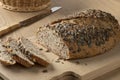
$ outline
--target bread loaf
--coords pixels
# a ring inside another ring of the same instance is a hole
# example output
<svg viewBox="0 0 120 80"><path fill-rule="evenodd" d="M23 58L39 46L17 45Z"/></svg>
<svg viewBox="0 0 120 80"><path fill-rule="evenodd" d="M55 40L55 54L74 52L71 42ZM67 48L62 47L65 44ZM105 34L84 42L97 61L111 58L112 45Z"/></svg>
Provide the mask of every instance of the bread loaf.
<svg viewBox="0 0 120 80"><path fill-rule="evenodd" d="M19 46L16 40L12 39L9 39L7 44L8 48L12 51L10 52L13 56L13 59L17 62L26 67L30 67L34 65L34 63L27 58L26 55L25 55L20 51Z"/></svg>
<svg viewBox="0 0 120 80"><path fill-rule="evenodd" d="M49 63L48 63L44 54L40 51L38 47L34 45L31 41L23 37L22 37L20 38L19 39L19 45L22 52L26 55L27 55L30 60L44 66L48 66Z"/></svg>
<svg viewBox="0 0 120 80"><path fill-rule="evenodd" d="M14 60L13 61L12 55L8 53L8 52L3 43L0 43L0 62L4 65L8 66L9 65L13 65L17 62Z"/></svg>
<svg viewBox="0 0 120 80"><path fill-rule="evenodd" d="M50 50L61 58L66 59L71 59L82 58L91 57L100 54L104 53L109 50L113 48L119 41L120 35L120 27L117 20L116 20L114 16L113 16L109 13L100 10L96 10L91 9L84 11L68 17L63 19L60 19L51 23L46 26L44 26L40 27L38 32L37 33L38 40L40 43L42 45Z"/></svg>

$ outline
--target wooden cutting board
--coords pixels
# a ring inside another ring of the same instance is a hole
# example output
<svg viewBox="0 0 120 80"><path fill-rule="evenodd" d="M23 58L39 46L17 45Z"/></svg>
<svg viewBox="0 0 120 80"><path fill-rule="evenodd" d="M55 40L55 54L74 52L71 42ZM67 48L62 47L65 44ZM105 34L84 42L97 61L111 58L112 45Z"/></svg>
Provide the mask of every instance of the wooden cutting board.
<svg viewBox="0 0 120 80"><path fill-rule="evenodd" d="M19 65L12 66L10 67L6 67L2 65L0 65L0 73L2 76L3 77L7 80L48 80L55 76L67 71L72 71L80 75L81 80L91 80L106 73L111 71L119 67L120 67L120 57L119 59L120 53L120 44L118 44L115 48L108 52L104 54L100 55L90 58L75 60L63 61L65 60L58 60L58 56L57 56L50 52L44 52L47 50L43 50L44 55L45 53L46 58L50 64L47 68L43 68L43 67L37 65L31 68L25 68ZM32 38L28 38L34 43L36 43L36 38L34 37L30 37ZM39 44L38 46L41 48L41 47Z"/></svg>
<svg viewBox="0 0 120 80"><path fill-rule="evenodd" d="M18 65L11 67L4 67L4 66L0 64L0 75L6 79L7 80L48 80L52 77L56 75L58 75L66 71L73 71L80 75L81 76L81 80L90 80L102 75L115 69L119 67L120 67L120 57L119 59L120 53L120 46L118 43L118 46L113 49L105 54L100 55L95 57L73 61L67 61L59 60L61 61L56 60L59 58L57 56L51 53L45 53L46 57L51 64L49 67L45 68L38 66L36 66L32 68L27 69L22 67ZM119 10L120 4L119 6L120 2L119 0L108 0L110 1L103 0L97 1L99 0L52 0L53 5L52 6L56 5L60 5L64 8L63 9L56 13L47 17L40 21L30 26L23 28L20 29L2 38L4 38L10 36L15 38L19 36L22 36L30 38L34 43L35 39L35 35L37 30L39 26L43 25L57 19L73 13L79 11L91 8L98 9L100 9L104 11L112 13L118 20L119 22L120 20L120 8ZM12 12L5 10L0 7L0 27L4 27L4 26L12 24L20 21L35 15L39 13L39 12L28 13L24 13ZM45 73L43 71L47 69L49 71ZM32 36L34 37L31 37Z"/></svg>

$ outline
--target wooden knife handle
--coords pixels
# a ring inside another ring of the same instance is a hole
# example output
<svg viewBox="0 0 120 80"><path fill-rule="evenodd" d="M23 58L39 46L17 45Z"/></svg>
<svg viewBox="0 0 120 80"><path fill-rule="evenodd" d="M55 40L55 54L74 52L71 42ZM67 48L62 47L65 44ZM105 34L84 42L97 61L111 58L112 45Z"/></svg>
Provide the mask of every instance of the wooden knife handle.
<svg viewBox="0 0 120 80"><path fill-rule="evenodd" d="M36 22L41 19L51 14L51 11L49 10L47 10L37 15L32 17L20 22L19 23L21 27L28 26L34 23L35 22Z"/></svg>
<svg viewBox="0 0 120 80"><path fill-rule="evenodd" d="M4 36L5 34L9 34L8 33L13 31L14 30L19 28L20 27L19 23L16 23L11 25L5 26L0 28L0 37Z"/></svg>
<svg viewBox="0 0 120 80"><path fill-rule="evenodd" d="M20 28L21 27L27 26L34 23L35 22L47 16L48 15L52 14L51 13L50 9L48 9L44 11L43 12L38 14L38 15L32 17L25 20L11 25L5 26L0 28L0 37L2 37L2 36L11 32L15 30L16 29Z"/></svg>

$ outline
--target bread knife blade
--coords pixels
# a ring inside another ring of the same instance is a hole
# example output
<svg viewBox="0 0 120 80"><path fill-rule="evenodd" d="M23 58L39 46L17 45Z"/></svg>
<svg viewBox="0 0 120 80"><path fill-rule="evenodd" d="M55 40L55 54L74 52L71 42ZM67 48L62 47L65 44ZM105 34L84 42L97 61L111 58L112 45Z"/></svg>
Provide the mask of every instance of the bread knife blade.
<svg viewBox="0 0 120 80"><path fill-rule="evenodd" d="M50 14L54 13L62 8L63 7L58 6L60 7L53 7L50 9L46 11L44 11L44 12L29 18L14 24L6 26L0 28L0 37L1 37L19 28L28 26L46 17L47 16L52 15Z"/></svg>

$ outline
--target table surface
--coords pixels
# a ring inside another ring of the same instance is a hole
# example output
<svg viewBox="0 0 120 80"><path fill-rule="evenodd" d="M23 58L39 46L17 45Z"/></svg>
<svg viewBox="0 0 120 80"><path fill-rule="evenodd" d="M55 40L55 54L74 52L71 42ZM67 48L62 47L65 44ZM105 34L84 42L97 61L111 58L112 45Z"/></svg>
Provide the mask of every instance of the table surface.
<svg viewBox="0 0 120 80"><path fill-rule="evenodd" d="M88 9L100 9L104 11L112 13L120 23L120 8L119 10L120 5L120 1L118 0L99 0L101 1L95 0L52 0L53 6L58 5L62 6L64 8L62 9L58 12L56 12L56 13L49 16L33 24L28 27L25 27L17 30L3 37L4 38L8 37L9 36L15 37L19 36L30 37L34 35L35 35L36 32L38 28L39 27L43 25L45 25L45 24L60 18L63 17L67 16L68 14L72 14L76 12ZM13 13L14 15L23 14L23 16L19 15L17 19L12 16L10 16L6 21L6 18L0 19L0 27L11 24L11 19L17 21L18 19L21 20L21 17L25 17L27 18L26 14L33 16L31 15L36 14L37 14L36 12L32 13L23 13L11 12L6 10L6 13ZM117 69L96 79L94 80L120 80L120 69ZM4 14L0 13L0 17L7 17L5 16L1 16Z"/></svg>

